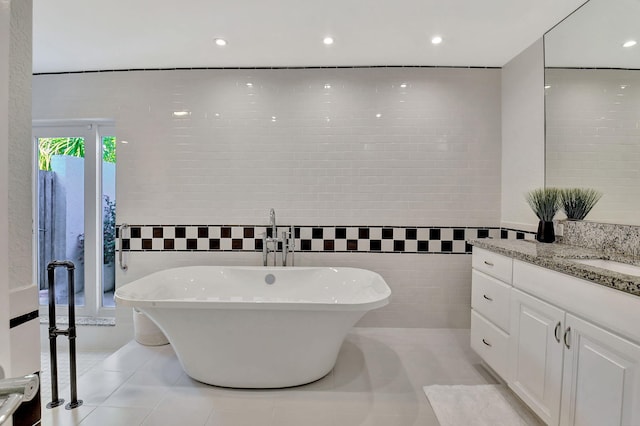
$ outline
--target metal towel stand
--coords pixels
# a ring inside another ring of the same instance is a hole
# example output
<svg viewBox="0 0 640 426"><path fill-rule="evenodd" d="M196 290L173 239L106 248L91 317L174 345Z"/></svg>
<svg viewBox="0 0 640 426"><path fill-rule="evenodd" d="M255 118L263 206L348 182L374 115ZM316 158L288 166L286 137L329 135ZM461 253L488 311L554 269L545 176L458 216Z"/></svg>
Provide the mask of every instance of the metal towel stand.
<svg viewBox="0 0 640 426"><path fill-rule="evenodd" d="M72 261L52 261L47 265L49 289L48 287L49 305L49 338L51 371L52 401L45 406L48 408L54 408L64 403L64 399L58 397L57 351L56 339L58 335L68 335L69 343L70 369L70 385L71 401L64 407L68 410L76 408L82 405L83 401L77 399L76 362L76 350L75 341L76 337L75 316L75 292L74 275L75 267ZM55 297L55 276L54 272L56 267L65 267L68 272L68 316L69 324L66 330L56 328Z"/></svg>

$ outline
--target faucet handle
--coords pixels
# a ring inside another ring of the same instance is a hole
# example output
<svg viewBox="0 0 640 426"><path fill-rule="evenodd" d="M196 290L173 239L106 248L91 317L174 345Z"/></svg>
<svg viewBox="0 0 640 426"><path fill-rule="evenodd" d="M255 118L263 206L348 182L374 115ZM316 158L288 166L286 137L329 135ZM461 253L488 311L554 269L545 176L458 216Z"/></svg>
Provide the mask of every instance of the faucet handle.
<svg viewBox="0 0 640 426"><path fill-rule="evenodd" d="M295 238L296 240L295 233L295 226L291 224L289 232L290 246L292 249L295 248Z"/></svg>

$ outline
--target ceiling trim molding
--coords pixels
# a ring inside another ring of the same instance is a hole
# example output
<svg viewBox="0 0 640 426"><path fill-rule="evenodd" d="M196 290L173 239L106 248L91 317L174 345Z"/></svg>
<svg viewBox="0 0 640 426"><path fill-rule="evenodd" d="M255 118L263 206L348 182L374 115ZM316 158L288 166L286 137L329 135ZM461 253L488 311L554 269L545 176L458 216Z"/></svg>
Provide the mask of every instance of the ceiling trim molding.
<svg viewBox="0 0 640 426"><path fill-rule="evenodd" d="M430 68L453 69L502 69L502 67L492 66L455 66L411 65L372 65L370 66L293 66L271 67L205 67L147 68L121 69L88 70L72 71L49 72L33 73L34 76L43 75L73 74L94 73L122 72L137 71L148 71L201 70L272 70L317 69L362 69L395 68Z"/></svg>

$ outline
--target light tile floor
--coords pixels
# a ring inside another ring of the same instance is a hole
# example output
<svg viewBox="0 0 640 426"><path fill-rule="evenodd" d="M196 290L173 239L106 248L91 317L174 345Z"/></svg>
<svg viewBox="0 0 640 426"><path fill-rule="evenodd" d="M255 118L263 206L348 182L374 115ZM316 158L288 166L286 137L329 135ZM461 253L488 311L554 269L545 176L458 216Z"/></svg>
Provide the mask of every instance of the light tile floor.
<svg viewBox="0 0 640 426"><path fill-rule="evenodd" d="M323 378L311 384L293 388L269 390L238 390L205 385L191 379L182 370L171 346L145 347L133 341L83 373L79 379L78 394L85 404L74 410L43 408L42 425L131 426L135 425L234 426L246 425L283 426L317 425L372 426L439 425L422 388L426 384L480 384L496 382L480 365L480 360L469 347L469 330L441 329L354 328L345 341L333 371Z"/></svg>
<svg viewBox="0 0 640 426"><path fill-rule="evenodd" d="M57 355L58 387L58 396L68 402L69 400L70 371L69 356L68 352L59 350ZM103 361L113 353L111 352L83 352L76 354L76 367L77 377L81 376ZM41 352L41 372L40 376L41 396L42 405L44 406L51 401L51 396L52 392L51 385L51 373L50 356L49 352Z"/></svg>

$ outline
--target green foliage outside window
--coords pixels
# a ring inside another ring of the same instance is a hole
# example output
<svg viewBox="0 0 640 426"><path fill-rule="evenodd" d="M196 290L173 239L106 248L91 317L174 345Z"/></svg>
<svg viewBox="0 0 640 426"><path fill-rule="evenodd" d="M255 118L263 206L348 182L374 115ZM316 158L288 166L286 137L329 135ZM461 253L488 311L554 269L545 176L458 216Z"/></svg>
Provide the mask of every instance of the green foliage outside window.
<svg viewBox="0 0 640 426"><path fill-rule="evenodd" d="M115 200L111 200L109 196L105 195L104 197L105 203L103 221L103 264L113 263L115 259L116 223L116 205Z"/></svg>
<svg viewBox="0 0 640 426"><path fill-rule="evenodd" d="M51 159L53 155L65 155L84 158L85 154L84 138L66 137L68 138L40 138L38 144L39 150L38 161L40 170L51 171ZM112 136L107 137L103 137L103 161L112 163L116 163L116 138Z"/></svg>
<svg viewBox="0 0 640 426"><path fill-rule="evenodd" d="M108 137L103 137L103 162L116 163L116 138L112 136Z"/></svg>

